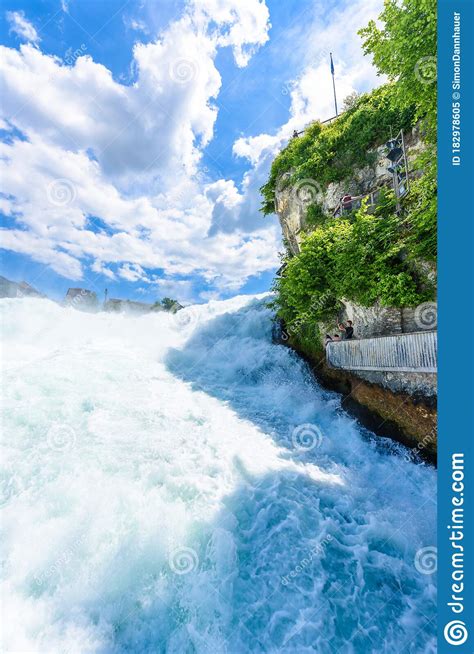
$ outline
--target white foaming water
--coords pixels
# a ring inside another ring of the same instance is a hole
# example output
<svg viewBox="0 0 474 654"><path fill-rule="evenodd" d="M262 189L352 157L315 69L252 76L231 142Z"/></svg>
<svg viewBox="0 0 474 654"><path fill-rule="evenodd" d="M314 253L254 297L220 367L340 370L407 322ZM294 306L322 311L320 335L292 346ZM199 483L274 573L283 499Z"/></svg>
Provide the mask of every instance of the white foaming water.
<svg viewBox="0 0 474 654"><path fill-rule="evenodd" d="M176 314L136 316L79 313L44 300L2 300L4 347L3 563L3 591L6 596L3 647L7 651L91 653L143 652L191 654L264 652L319 653L435 653L435 588L433 575L420 573L414 563L418 550L435 545L435 469L408 461L404 449L365 432L340 409L340 396L323 391L312 379L305 364L289 349L271 342L272 318L262 299L244 297L188 308Z"/></svg>

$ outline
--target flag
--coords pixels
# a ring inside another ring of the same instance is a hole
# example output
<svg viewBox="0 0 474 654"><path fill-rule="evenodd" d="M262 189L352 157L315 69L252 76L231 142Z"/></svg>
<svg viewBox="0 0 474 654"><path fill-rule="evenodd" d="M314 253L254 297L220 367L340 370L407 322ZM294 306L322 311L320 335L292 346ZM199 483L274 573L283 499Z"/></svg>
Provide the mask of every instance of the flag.
<svg viewBox="0 0 474 654"><path fill-rule="evenodd" d="M330 63L331 69L331 73L334 77L334 66L332 57L332 53L330 53Z"/></svg>

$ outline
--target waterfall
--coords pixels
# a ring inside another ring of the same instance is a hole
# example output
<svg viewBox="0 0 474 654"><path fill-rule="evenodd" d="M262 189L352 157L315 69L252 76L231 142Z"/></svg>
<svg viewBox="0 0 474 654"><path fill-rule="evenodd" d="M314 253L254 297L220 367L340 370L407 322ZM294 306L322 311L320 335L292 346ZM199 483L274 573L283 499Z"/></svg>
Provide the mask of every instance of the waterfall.
<svg viewBox="0 0 474 654"><path fill-rule="evenodd" d="M436 536L436 471L429 465L412 462L403 447L363 429L341 409L341 396L320 388L305 364L291 349L272 343L272 312L265 297L243 296L185 308L174 315L163 313L134 316L107 313L87 314L40 299L1 300L3 347L2 567L5 602L3 648L14 651L97 654L124 652L181 654L310 653L435 653L436 602L434 563Z"/></svg>

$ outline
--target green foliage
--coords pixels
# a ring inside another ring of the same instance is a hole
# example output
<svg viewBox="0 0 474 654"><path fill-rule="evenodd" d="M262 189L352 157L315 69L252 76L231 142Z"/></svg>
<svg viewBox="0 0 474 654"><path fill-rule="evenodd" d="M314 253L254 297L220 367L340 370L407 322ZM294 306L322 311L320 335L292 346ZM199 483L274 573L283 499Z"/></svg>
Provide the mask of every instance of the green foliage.
<svg viewBox="0 0 474 654"><path fill-rule="evenodd" d="M382 193L376 211L370 214L365 204L357 211L339 218L325 217L319 204L310 205L307 212L307 223L313 230L303 238L300 255L287 259L283 275L275 281L276 298L275 304L288 329L309 342L314 341L315 322L333 319L342 297L368 307L379 301L382 305L396 307L413 306L433 298L435 289L427 276L430 269L419 262L436 262L437 189L436 175L436 3L432 0L386 0L379 27L373 20L361 31L365 52L371 54L379 73L388 76L390 82L366 95L347 98L345 113L329 125L313 124L305 132L304 137L293 139L274 161L268 181L261 189L263 200L262 212L273 213L276 185L293 185L300 179L313 179L324 189L330 183L352 178L355 169L370 163L370 150L384 142L388 135L421 123L425 147L416 161L410 162L410 169L417 172L410 180L410 192L401 200L401 211L397 214L392 190Z"/></svg>
<svg viewBox="0 0 474 654"><path fill-rule="evenodd" d="M433 290L426 279L418 278L406 254L408 244L413 237L408 229L401 228L399 219L394 211L394 198L392 193L385 193L375 213L369 213L365 204L351 217L343 217L329 221L313 230L303 241L300 255L289 259L283 274L275 283L278 312L290 329L296 325L299 329L304 325L327 319L335 312L338 298L347 298L365 306L373 305L377 301L386 306L412 306L432 298Z"/></svg>
<svg viewBox="0 0 474 654"><path fill-rule="evenodd" d="M322 224L327 219L327 215L323 211L322 205L315 203L308 206L306 213L306 222L309 226L313 227L317 225Z"/></svg>
<svg viewBox="0 0 474 654"><path fill-rule="evenodd" d="M172 299L173 298L166 297L161 300L161 304L165 310L170 311L174 309L177 305L177 301Z"/></svg>
<svg viewBox="0 0 474 654"><path fill-rule="evenodd" d="M382 26L378 27L374 20L370 21L367 27L359 31L364 40L364 50L366 54L372 54L374 63L380 74L386 74L391 81L396 81L395 89L400 107L416 107L416 118L425 120L427 138L434 142L436 138L436 63L437 3L433 0L385 0L383 13L379 16Z"/></svg>
<svg viewBox="0 0 474 654"><path fill-rule="evenodd" d="M301 137L293 138L272 163L269 181L260 189L263 196L262 213L267 214L275 212L274 201L277 184L281 186L290 185L301 179L314 179L324 188L330 183L340 181L350 176L354 169L371 163L370 149L387 140L391 128L396 132L402 128L408 128L414 123L415 109L405 104L401 108L394 84L388 84L356 99L352 107L331 124L323 125L317 122L312 124ZM290 175L282 180L283 173L291 173Z"/></svg>
<svg viewBox="0 0 474 654"><path fill-rule="evenodd" d="M437 170L436 151L434 146L429 146L419 157L414 164L415 169L420 171L421 176L410 182L410 192L402 202L405 228L410 231L406 242L410 258L435 262L437 251Z"/></svg>
<svg viewBox="0 0 474 654"><path fill-rule="evenodd" d="M177 311L182 308L178 301L168 297L164 297L161 301L157 301L153 304L152 309L159 310L163 310L175 313Z"/></svg>

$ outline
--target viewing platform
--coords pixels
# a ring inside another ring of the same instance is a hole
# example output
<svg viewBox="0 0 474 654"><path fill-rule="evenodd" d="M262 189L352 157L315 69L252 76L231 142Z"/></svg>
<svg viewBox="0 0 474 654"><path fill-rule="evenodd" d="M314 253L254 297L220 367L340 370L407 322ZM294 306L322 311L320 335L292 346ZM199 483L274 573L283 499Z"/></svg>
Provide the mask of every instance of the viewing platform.
<svg viewBox="0 0 474 654"><path fill-rule="evenodd" d="M433 331L423 331L425 332L406 333L390 336L385 336L358 340L356 339L329 343L326 348L326 357L328 365L333 368L357 371L437 373L437 333Z"/></svg>

